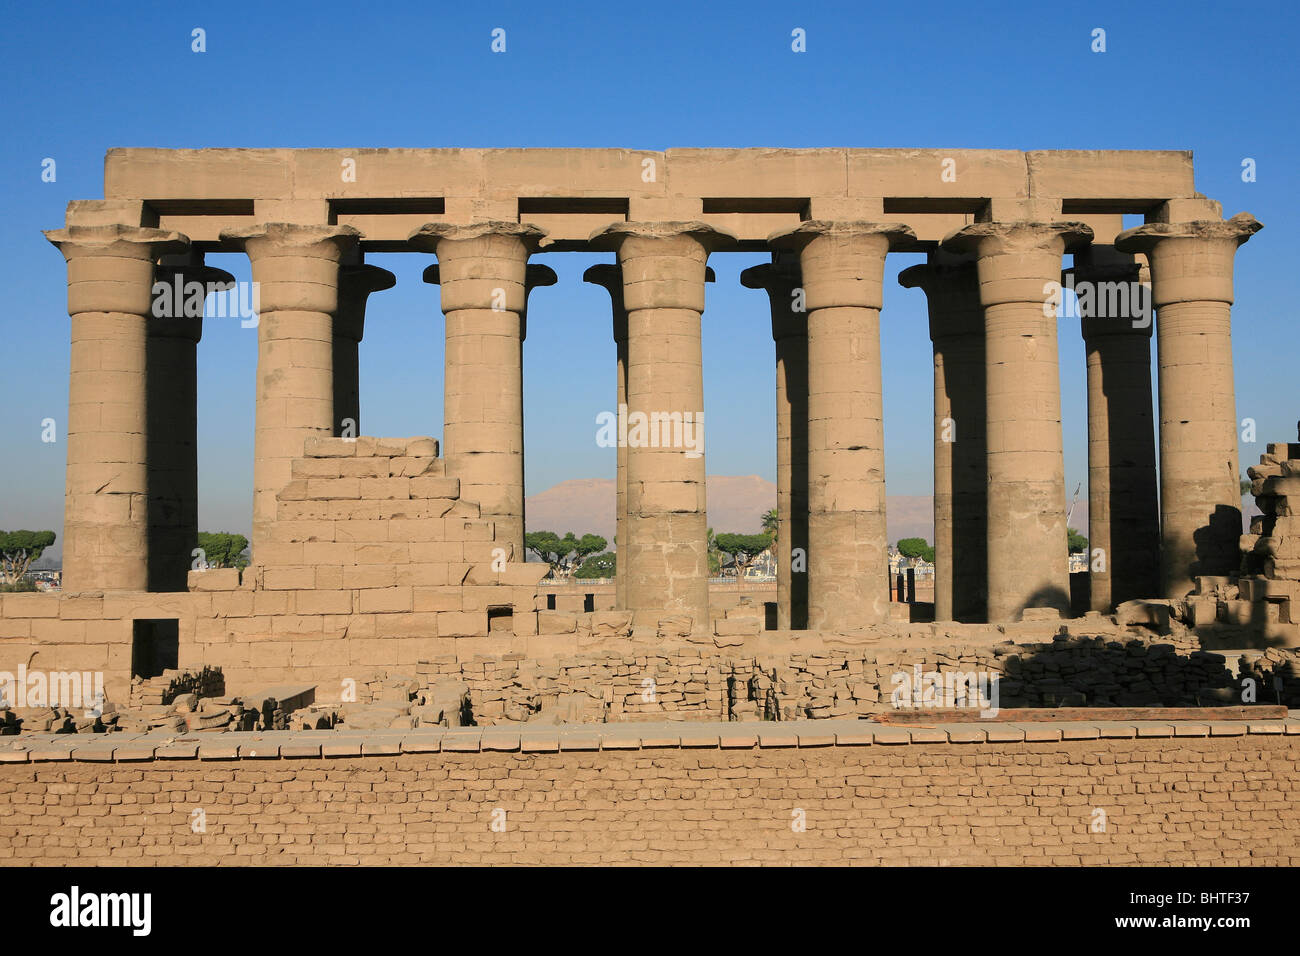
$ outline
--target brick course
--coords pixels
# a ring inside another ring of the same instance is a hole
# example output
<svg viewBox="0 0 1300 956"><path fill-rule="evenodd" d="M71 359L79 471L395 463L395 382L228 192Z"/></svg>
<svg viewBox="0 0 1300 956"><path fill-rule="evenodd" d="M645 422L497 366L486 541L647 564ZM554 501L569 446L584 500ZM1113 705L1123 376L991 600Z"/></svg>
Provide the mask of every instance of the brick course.
<svg viewBox="0 0 1300 956"><path fill-rule="evenodd" d="M646 725L602 733L463 731L355 736L327 733L280 735L225 734L161 746L103 739L73 752L67 739L50 741L39 762L0 762L0 859L9 864L601 864L775 864L1294 865L1300 862L1299 737L1265 725L1240 725L1243 736L1169 738L1182 725L1164 725L1163 740L1135 736L1094 739L955 743L949 730L887 728L864 721L827 721L816 725L764 724L701 725L693 736L680 726ZM973 728L1016 739L1028 727L992 723ZM192 810L206 815L206 833L191 832ZM1090 832L1098 808L1106 813L1106 832ZM505 811L503 833L491 829L497 808ZM791 827L803 810L804 832ZM1062 736L1060 724L1038 729Z"/></svg>

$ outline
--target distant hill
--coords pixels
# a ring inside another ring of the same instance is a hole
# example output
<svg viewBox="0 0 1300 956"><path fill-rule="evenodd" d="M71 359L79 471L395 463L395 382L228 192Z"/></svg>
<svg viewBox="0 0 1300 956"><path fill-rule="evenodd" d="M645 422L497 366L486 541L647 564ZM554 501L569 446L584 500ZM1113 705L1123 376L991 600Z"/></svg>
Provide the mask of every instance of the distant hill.
<svg viewBox="0 0 1300 956"><path fill-rule="evenodd" d="M550 530L560 534L571 531L579 535L590 532L606 537L613 547L615 495L613 479L574 479L565 481L525 500L526 528L531 531ZM708 521L715 532L756 533L760 531L762 514L776 506L776 485L756 475L743 476L708 476L707 481ZM915 536L933 540L932 497L925 496L887 496L887 513L890 541Z"/></svg>

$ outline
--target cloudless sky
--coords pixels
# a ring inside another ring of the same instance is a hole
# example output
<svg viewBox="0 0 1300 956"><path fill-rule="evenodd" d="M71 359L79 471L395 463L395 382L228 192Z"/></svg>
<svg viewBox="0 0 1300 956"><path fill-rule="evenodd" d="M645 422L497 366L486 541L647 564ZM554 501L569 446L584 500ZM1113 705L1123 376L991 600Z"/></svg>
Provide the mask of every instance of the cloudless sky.
<svg viewBox="0 0 1300 956"><path fill-rule="evenodd" d="M0 151L0 273L4 395L0 405L0 527L62 528L69 347L64 261L39 230L61 227L68 200L103 197L103 156L110 147L619 147L653 150L686 146L1193 149L1198 190L1223 202L1225 216L1250 210L1266 227L1237 254L1234 336L1238 418L1255 418L1259 442L1241 448L1243 469L1272 441L1296 439L1300 331L1288 295L1297 271L1297 12L1287 3L668 3L154 3L10 4L0 13L0 120L5 146ZM595 446L595 415L614 406L614 359L608 295L580 280L586 266L613 256L565 253L536 257L559 272L559 285L532 294L525 352L527 492L532 495L568 478L613 477L614 453ZM708 472L775 478L773 349L765 296L739 286L739 272L765 256L716 254L703 325ZM371 297L361 358L362 426L367 435L441 435L443 328L436 290L419 279L431 255L393 254L367 257L398 275L397 287ZM248 531L251 507L256 333L233 320L208 319L199 349L200 521L203 529ZM898 287L894 276L920 256L889 256L882 318L888 493L929 494L932 485L931 354L923 293ZM1067 493L1086 480L1084 356L1076 319L1063 319L1060 348ZM213 254L207 261L248 279L245 257ZM44 417L60 423L57 444L39 441ZM491 53L491 30L507 30L507 53ZM807 53L791 52L791 30L806 30ZM206 30L207 52L191 52L193 28ZM57 161L57 181L41 182L42 159ZM1090 51L1096 27L1106 29L1107 52ZM1246 156L1257 161L1257 182L1241 181Z"/></svg>

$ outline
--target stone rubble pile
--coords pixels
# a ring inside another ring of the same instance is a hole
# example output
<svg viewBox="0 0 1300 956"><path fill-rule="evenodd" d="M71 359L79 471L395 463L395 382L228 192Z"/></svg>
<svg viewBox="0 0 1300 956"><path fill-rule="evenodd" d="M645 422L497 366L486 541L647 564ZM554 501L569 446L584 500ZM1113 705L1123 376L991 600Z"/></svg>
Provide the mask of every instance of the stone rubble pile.
<svg viewBox="0 0 1300 956"><path fill-rule="evenodd" d="M169 705L177 695L194 694L200 697L216 697L224 693L225 680L220 667L205 666L196 671L173 669L164 670L161 675L148 679L137 677L132 679L129 701L130 708Z"/></svg>
<svg viewBox="0 0 1300 956"><path fill-rule="evenodd" d="M135 699L156 694L161 683L166 702L120 709L106 702L101 715L71 713L55 707L0 711L0 735L30 731L63 733L116 731L182 733L288 730L368 731L428 727L606 723L669 720L798 720L881 715L902 707L953 707L953 701L917 698L916 687L954 684L946 675L963 675L990 695L996 682L996 707L1206 706L1243 703L1239 679L1223 655L1200 650L1197 641L1173 622L1169 602L1133 602L1118 615L1130 625L1116 636L1079 636L1063 631L1047 641L982 644L955 641L922 646L845 646L804 653L759 654L687 644L626 653L596 650L540 663L517 653L461 661L449 655L419 662L413 674L376 671L351 681L354 700L318 703L314 685L287 685L239 695L174 692L186 686L221 687L219 668L136 683ZM1287 702L1300 703L1300 652L1274 649L1257 659L1240 658L1238 672L1257 681L1259 703L1276 703L1275 684L1280 677Z"/></svg>
<svg viewBox="0 0 1300 956"><path fill-rule="evenodd" d="M464 681L468 688L474 722L481 726L509 723L591 723L677 719L724 719L726 687L723 658L705 656L699 648L685 647L670 652L625 654L592 653L543 662L528 660L519 654L462 661L443 656L421 664L421 676L428 682L453 677Z"/></svg>
<svg viewBox="0 0 1300 956"><path fill-rule="evenodd" d="M1242 538L1243 561L1242 574L1238 581L1241 623L1260 626L1290 646L1300 645L1300 442L1269 444L1258 465L1248 468L1247 473L1252 482L1251 489L1261 513L1252 519L1249 533Z"/></svg>
<svg viewBox="0 0 1300 956"><path fill-rule="evenodd" d="M1258 703L1281 705L1294 709L1300 707L1300 650L1285 648L1269 648L1253 660L1243 656L1240 662L1240 673L1243 679L1249 677L1255 681L1255 688Z"/></svg>
<svg viewBox="0 0 1300 956"><path fill-rule="evenodd" d="M696 648L632 655L590 654L541 663L513 655L462 662L442 657L421 664L423 680L458 679L467 687L473 723L480 726L508 723L594 723L647 720L787 720L874 715L894 710L894 690L911 686L916 674L964 674L998 680L999 707L1126 706L1194 706L1219 702L1225 689L1236 697L1235 679L1223 655L1198 650L1194 642L1172 639L1135 627L1127 640L1061 635L1047 643L982 645L956 644L920 649L835 649L813 654L792 654L773 660L741 655L706 656Z"/></svg>
<svg viewBox="0 0 1300 956"><path fill-rule="evenodd" d="M339 730L343 731L397 729L410 729L433 726L455 727L468 725L471 721L468 688L459 680L442 680L426 686L419 679L406 675L389 675L380 670L355 682L358 701L313 704L295 711L289 718L289 728L296 730Z"/></svg>

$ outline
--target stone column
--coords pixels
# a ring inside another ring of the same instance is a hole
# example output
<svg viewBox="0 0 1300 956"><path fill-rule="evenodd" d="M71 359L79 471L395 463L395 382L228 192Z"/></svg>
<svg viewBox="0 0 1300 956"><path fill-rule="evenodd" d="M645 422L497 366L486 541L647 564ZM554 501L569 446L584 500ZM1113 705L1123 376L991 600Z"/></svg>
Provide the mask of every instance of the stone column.
<svg viewBox="0 0 1300 956"><path fill-rule="evenodd" d="M442 309L446 318L444 398L444 440L448 476L460 478L462 498L479 504L482 517L496 522L496 539L510 550L507 560L523 560L524 510L521 341L527 293L526 280L527 260L545 234L538 227L512 222L486 222L469 225L430 223L414 231L409 240L416 249L437 254Z"/></svg>
<svg viewBox="0 0 1300 956"><path fill-rule="evenodd" d="M147 590L149 578L147 403L147 344L156 258L185 250L189 240L176 232L122 225L72 226L44 234L64 255L68 269L68 306L71 328L65 517L63 536L63 591Z"/></svg>
<svg viewBox="0 0 1300 956"><path fill-rule="evenodd" d="M349 226L270 223L222 233L222 239L243 249L250 259L258 304L258 355L252 541L252 559L257 563L258 547L269 540L276 517L276 495L291 479L291 462L304 454L305 439L312 436L327 437L334 435L333 323L338 307L338 289L341 258L355 250L360 234Z"/></svg>
<svg viewBox="0 0 1300 956"><path fill-rule="evenodd" d="M985 371L984 318L975 263L934 250L927 264L910 267L898 275L901 286L922 289L927 297L934 366L934 472L935 620L974 623L987 619L987 540L986 505L987 468L985 432Z"/></svg>
<svg viewBox="0 0 1300 956"><path fill-rule="evenodd" d="M1075 267L1065 275L1076 291L1087 361L1089 593L1091 609L1107 613L1125 601L1158 596L1159 528L1150 353L1152 326L1148 288L1142 285L1137 261L1109 246L1095 244L1075 254Z"/></svg>
<svg viewBox="0 0 1300 956"><path fill-rule="evenodd" d="M1092 239L1091 230L1083 223L1016 221L967 225L946 237L942 245L951 252L975 254L985 319L987 483L987 543L988 617L994 624L1019 620L1025 608L1048 607L1068 616L1070 607L1058 358L1056 305L1049 292L1061 274L1061 258L1068 244Z"/></svg>
<svg viewBox="0 0 1300 956"><path fill-rule="evenodd" d="M708 567L701 336L707 255L735 238L702 222L616 223L591 235L592 248L616 250L621 271L627 322L626 395L627 399L626 518L627 554L620 558L620 573L627 573L625 599L637 622L649 624L668 614L690 615L696 628L708 625Z"/></svg>
<svg viewBox="0 0 1300 956"><path fill-rule="evenodd" d="M344 436L347 421L351 420L351 438L361 434L359 388L359 344L363 336L366 305L370 293L393 288L396 278L391 272L370 264L341 265L339 276L338 308L333 327L333 436Z"/></svg>
<svg viewBox="0 0 1300 956"><path fill-rule="evenodd" d="M740 279L745 288L762 289L768 294L775 350L776 370L777 493L777 626L781 629L804 629L807 625L808 601L808 576L806 568L808 549L808 357L807 314L795 299L802 284L797 260L790 254L777 252L772 264L762 264L742 271ZM799 572L792 572L792 554L803 555Z"/></svg>
<svg viewBox="0 0 1300 956"><path fill-rule="evenodd" d="M774 248L798 251L807 311L808 425L808 629L834 630L857 628L889 619L889 599L879 323L886 252L916 241L911 229L899 223L809 221L768 238Z"/></svg>
<svg viewBox="0 0 1300 956"><path fill-rule="evenodd" d="M1156 320L1160 422L1160 483L1162 587L1165 598L1185 598L1198 575L1234 575L1239 568L1241 524L1237 430L1231 349L1230 307L1233 300L1233 266L1235 250L1262 226L1247 212L1222 221L1217 203L1199 199L1167 203L1155 216L1159 220L1122 233L1115 242L1120 251L1145 253L1150 263ZM1200 218L1184 221L1181 206Z"/></svg>
<svg viewBox="0 0 1300 956"><path fill-rule="evenodd" d="M196 348L201 336L206 294L233 288L235 280L228 272L204 265L202 252L185 257L170 257L157 267L153 311L148 322L147 361L147 442L149 501L149 591L186 591L193 550L198 547L198 468Z"/></svg>
<svg viewBox="0 0 1300 956"><path fill-rule="evenodd" d="M523 495L522 490L526 485L526 444L522 437L524 409L522 381L523 371L523 348L527 332L528 306L532 291L536 288L554 286L558 280L558 276L552 268L546 265L529 263L525 273L525 286L524 309L520 317L520 351L519 360L521 372L521 380L519 410L519 420L521 424L520 454L521 484L521 532L518 541L517 561L526 561L526 551L523 546L523 534L526 529L526 495Z"/></svg>
<svg viewBox="0 0 1300 956"><path fill-rule="evenodd" d="M613 337L616 350L616 394L615 415L622 415L627 402L627 348L628 318L624 307L622 274L618 265L605 263L592 266L584 272L583 281L602 286L611 296ZM627 516L626 501L627 479L627 448L625 442L619 440L616 450L615 504L616 514L615 548L616 554L615 594L616 608L622 610L627 608Z"/></svg>
<svg viewBox="0 0 1300 956"><path fill-rule="evenodd" d="M584 273L584 281L601 286L611 295L613 336L616 349L616 392L615 415L624 415L627 402L627 339L628 321L623 299L623 282L621 269L617 264L603 263L589 267ZM619 561L625 560L627 553L627 446L625 441L619 441L616 450L615 504L616 514L615 551ZM616 567L615 582L616 609L626 609L626 588L628 575L621 564ZM713 270L706 267L706 282L714 281Z"/></svg>

